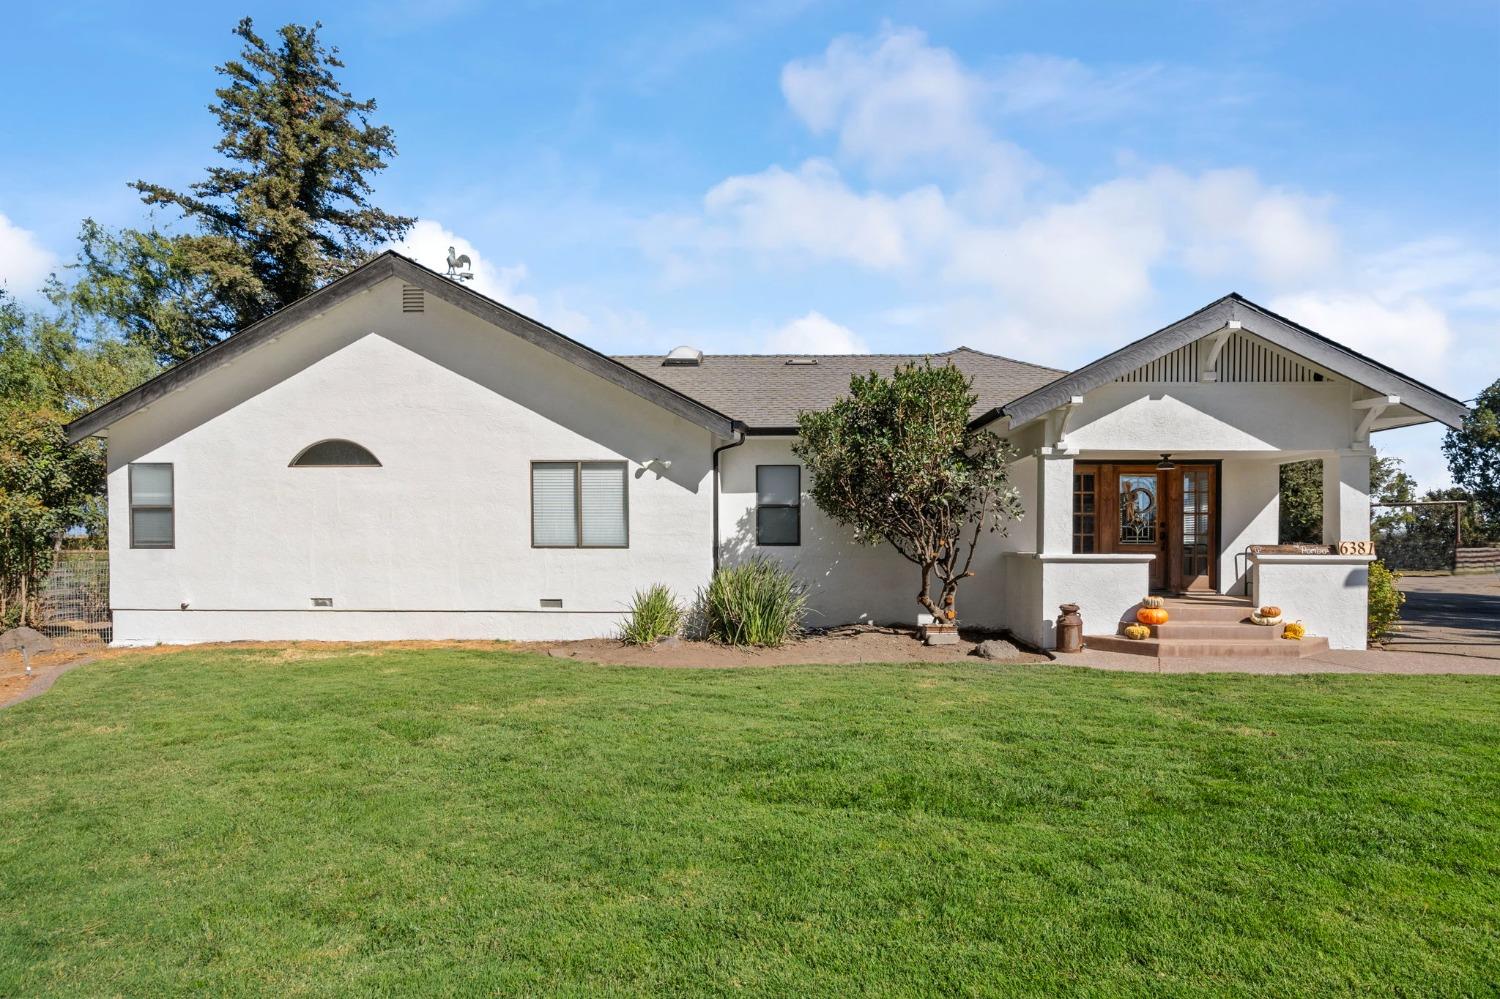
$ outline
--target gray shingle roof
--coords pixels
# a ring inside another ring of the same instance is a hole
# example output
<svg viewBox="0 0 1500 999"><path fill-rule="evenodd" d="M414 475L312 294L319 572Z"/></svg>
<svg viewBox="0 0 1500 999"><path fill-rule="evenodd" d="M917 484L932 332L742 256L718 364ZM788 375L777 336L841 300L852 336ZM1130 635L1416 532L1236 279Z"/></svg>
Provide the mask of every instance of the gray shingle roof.
<svg viewBox="0 0 1500 999"><path fill-rule="evenodd" d="M847 394L851 375L875 371L889 375L897 366L931 356L936 364L950 361L972 379L978 402L972 415L977 416L1054 381L1066 372L974 350L966 347L929 355L917 354L801 355L781 354L751 355L736 354L704 355L701 366L664 366L663 355L616 356L618 361L703 404L757 429L795 427L799 411L825 408L837 398ZM817 363L787 363L791 361L813 361Z"/></svg>

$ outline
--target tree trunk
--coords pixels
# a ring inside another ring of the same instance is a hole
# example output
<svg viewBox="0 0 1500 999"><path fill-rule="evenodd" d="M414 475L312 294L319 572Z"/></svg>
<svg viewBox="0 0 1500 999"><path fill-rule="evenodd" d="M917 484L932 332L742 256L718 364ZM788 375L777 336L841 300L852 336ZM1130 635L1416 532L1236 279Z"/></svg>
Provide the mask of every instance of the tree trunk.
<svg viewBox="0 0 1500 999"><path fill-rule="evenodd" d="M932 615L936 621L942 621L943 617L938 607L931 598L930 591L931 575L933 564L929 562L921 565L922 571L921 588L917 596L917 602Z"/></svg>

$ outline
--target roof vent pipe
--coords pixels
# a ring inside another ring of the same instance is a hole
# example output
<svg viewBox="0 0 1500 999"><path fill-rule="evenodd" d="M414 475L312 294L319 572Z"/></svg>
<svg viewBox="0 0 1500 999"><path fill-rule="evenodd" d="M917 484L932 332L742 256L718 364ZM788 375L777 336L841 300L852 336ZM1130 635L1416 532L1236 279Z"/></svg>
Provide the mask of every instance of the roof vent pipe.
<svg viewBox="0 0 1500 999"><path fill-rule="evenodd" d="M679 346L672 349L663 360L663 366L701 366L703 358L703 351L690 346Z"/></svg>

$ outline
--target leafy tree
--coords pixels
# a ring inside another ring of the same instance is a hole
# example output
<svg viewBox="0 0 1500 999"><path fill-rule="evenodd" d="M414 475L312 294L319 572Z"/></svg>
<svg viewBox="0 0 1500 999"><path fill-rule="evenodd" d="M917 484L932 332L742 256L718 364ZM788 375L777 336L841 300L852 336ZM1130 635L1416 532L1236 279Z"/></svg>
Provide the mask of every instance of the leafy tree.
<svg viewBox="0 0 1500 999"><path fill-rule="evenodd" d="M1305 543L1316 544L1322 542L1323 489L1321 460L1312 460L1288 463L1281 466L1279 512L1279 542L1284 544ZM1377 455L1371 459L1371 499L1377 502L1408 502L1416 498L1416 479L1401 468L1402 459ZM1395 527L1409 515L1400 510L1388 511L1372 510L1372 529L1379 530Z"/></svg>
<svg viewBox="0 0 1500 999"><path fill-rule="evenodd" d="M55 299L148 345L162 361L177 361L294 301L361 262L377 245L402 238L415 220L386 212L370 203L371 179L397 151L390 127L369 123L376 102L357 100L339 84L334 71L343 67L336 50L324 47L318 36L321 26L284 25L271 42L259 36L247 17L233 31L244 42L241 56L218 67L227 81L211 107L223 135L216 148L225 159L185 193L142 180L132 185L149 205L179 212L186 231L125 230L113 235L86 221L75 286L54 289Z"/></svg>
<svg viewBox="0 0 1500 999"><path fill-rule="evenodd" d="M811 495L819 508L836 521L853 528L857 540L867 545L887 544L920 568L921 584L915 600L940 620L955 620L958 583L971 576L974 553L982 531L1006 531L1006 521L1021 517L1019 497L1008 481L1008 466L1016 455L1005 442L988 431L968 429L969 414L976 401L969 379L951 365L936 367L930 363L900 366L889 379L876 373L851 378L849 394L825 410L799 415L799 440L792 448L811 473Z"/></svg>
<svg viewBox="0 0 1500 999"><path fill-rule="evenodd" d="M1481 533L1475 540L1500 538L1500 379L1479 394L1460 429L1447 431L1442 446L1453 480L1472 499Z"/></svg>
<svg viewBox="0 0 1500 999"><path fill-rule="evenodd" d="M1279 502L1279 543L1288 544L1322 542L1322 464L1319 459L1282 464L1280 471Z"/></svg>
<svg viewBox="0 0 1500 999"><path fill-rule="evenodd" d="M237 314L224 303L233 300L244 289L215 283L214 271L201 265L192 240L169 236L156 229L110 231L86 218L79 233L80 253L72 268L79 272L73 284L67 285L53 277L46 290L53 304L68 313L73 324L102 338L119 334L145 347L164 364L184 359L213 344L237 328Z"/></svg>
<svg viewBox="0 0 1500 999"><path fill-rule="evenodd" d="M100 442L91 440L68 446L63 428L74 416L148 378L156 367L145 348L116 340L82 345L67 325L22 309L16 301L0 292L0 625L33 622L38 581L48 570L65 534L78 527L97 532L103 524L104 450Z"/></svg>

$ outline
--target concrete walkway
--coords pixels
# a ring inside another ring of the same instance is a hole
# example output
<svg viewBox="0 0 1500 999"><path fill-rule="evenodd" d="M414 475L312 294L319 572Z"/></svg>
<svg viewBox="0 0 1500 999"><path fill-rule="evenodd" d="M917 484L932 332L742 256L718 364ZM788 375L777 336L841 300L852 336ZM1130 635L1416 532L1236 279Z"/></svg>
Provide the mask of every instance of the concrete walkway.
<svg viewBox="0 0 1500 999"><path fill-rule="evenodd" d="M1089 650L1079 654L1059 656L1057 662L1105 670L1172 673L1226 672L1264 674L1354 673L1423 675L1438 674L1500 675L1500 574L1456 576L1404 577L1399 584L1408 597L1402 613L1402 628L1383 649L1360 651L1330 650L1300 659L1166 659Z"/></svg>

